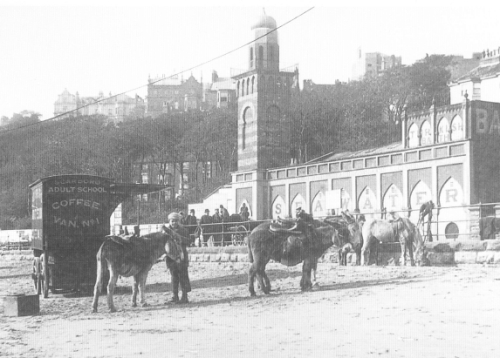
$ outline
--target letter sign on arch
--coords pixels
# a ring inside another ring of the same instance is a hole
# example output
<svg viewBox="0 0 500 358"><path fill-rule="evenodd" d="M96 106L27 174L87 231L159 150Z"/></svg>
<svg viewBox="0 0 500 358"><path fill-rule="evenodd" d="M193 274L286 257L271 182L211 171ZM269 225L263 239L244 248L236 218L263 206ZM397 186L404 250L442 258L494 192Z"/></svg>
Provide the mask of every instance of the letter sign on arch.
<svg viewBox="0 0 500 358"><path fill-rule="evenodd" d="M272 217L275 221L279 217L284 217L286 214L285 210L286 208L285 202L283 198L281 196L277 196L274 201L272 205Z"/></svg>
<svg viewBox="0 0 500 358"><path fill-rule="evenodd" d="M464 198L462 186L453 178L450 178L443 186L439 194L439 202L441 206L438 219L440 224L438 230L438 234L440 238L448 238L448 234L447 230L448 226L454 226L455 238L459 237L461 234L464 238L468 238L467 233L467 208L462 207Z"/></svg>
<svg viewBox="0 0 500 358"><path fill-rule="evenodd" d="M295 216L295 210L299 207L301 207L304 211L308 212L308 208L306 204L304 199L301 194L297 194L293 200L291 204L291 208L293 212L293 216Z"/></svg>
<svg viewBox="0 0 500 358"><path fill-rule="evenodd" d="M410 198L411 208L414 209L418 210L422 204L432 199L432 196L431 191L427 184L426 185L423 181L419 181L412 191Z"/></svg>
<svg viewBox="0 0 500 358"><path fill-rule="evenodd" d="M326 198L324 193L320 191L315 197L312 203L312 215L315 217L323 217L327 215L326 206Z"/></svg>
<svg viewBox="0 0 500 358"><path fill-rule="evenodd" d="M398 187L393 184L392 184L388 189L385 194L383 200L383 208L386 208L388 212L393 211L397 212L401 210L402 208L403 201L403 197L401 192Z"/></svg>
<svg viewBox="0 0 500 358"><path fill-rule="evenodd" d="M458 206L463 204L463 191L461 186L454 178L450 178L445 184L441 190L440 195L440 203L442 207Z"/></svg>
<svg viewBox="0 0 500 358"><path fill-rule="evenodd" d="M362 192L359 198L358 205L358 207L361 213L373 213L377 208L377 200L375 194L371 189L370 187L366 187Z"/></svg>

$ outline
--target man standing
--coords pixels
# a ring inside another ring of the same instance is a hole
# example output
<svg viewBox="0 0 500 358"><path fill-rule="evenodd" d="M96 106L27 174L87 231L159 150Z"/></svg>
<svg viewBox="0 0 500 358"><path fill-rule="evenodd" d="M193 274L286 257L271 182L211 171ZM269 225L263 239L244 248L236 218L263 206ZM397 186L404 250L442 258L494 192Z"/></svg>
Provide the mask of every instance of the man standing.
<svg viewBox="0 0 500 358"><path fill-rule="evenodd" d="M249 212L248 208L244 202L240 210L240 214L242 221L248 221L249 217Z"/></svg>
<svg viewBox="0 0 500 358"><path fill-rule="evenodd" d="M220 205L220 213L222 218L222 222L224 222L228 221L230 216L227 209L222 205Z"/></svg>
<svg viewBox="0 0 500 358"><path fill-rule="evenodd" d="M212 233L213 235L213 231L212 227L213 219L211 215L210 217L209 211L210 213L209 209L205 209L205 214L201 217L200 221L200 225L202 229L203 235L201 239L202 239L201 246L203 246L207 244L207 240Z"/></svg>
<svg viewBox="0 0 500 358"><path fill-rule="evenodd" d="M188 303L188 294L191 290L190 279L189 281L188 270L189 262L188 258L187 247L191 242L188 232L180 223L181 218L180 214L174 212L169 214L168 218L169 222L166 226L179 235L179 236L174 239L179 240L182 248L183 256L179 263L167 256L166 261L166 265L170 272L172 279L172 286L173 296L170 302L177 303ZM178 290L179 292L179 283L182 290L182 298L179 300Z"/></svg>
<svg viewBox="0 0 500 358"><path fill-rule="evenodd" d="M190 236L195 234L198 224L197 218L196 218L194 209L192 209L191 208L190 213L187 217L184 224Z"/></svg>
<svg viewBox="0 0 500 358"><path fill-rule="evenodd" d="M215 211L214 215L212 217L213 226L212 226L214 234L213 234L215 243L216 242L219 242L220 238L220 234L217 233L220 233L222 231L222 227L221 222L222 224L222 219L219 213L219 209L216 208Z"/></svg>

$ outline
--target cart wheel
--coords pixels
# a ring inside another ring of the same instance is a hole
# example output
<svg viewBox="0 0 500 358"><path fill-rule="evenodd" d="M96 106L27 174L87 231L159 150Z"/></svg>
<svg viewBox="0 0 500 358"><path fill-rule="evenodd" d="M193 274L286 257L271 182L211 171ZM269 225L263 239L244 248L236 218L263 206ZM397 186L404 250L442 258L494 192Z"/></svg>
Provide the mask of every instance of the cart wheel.
<svg viewBox="0 0 500 358"><path fill-rule="evenodd" d="M245 244L245 237L247 237L248 233L245 227L246 226L240 225L236 227L237 231L237 232L232 235L232 244L235 246L241 246Z"/></svg>
<svg viewBox="0 0 500 358"><path fill-rule="evenodd" d="M40 278L41 288L43 292L43 296L44 298L48 298L49 286L49 272L47 259L46 258L44 253L40 257L40 265L41 271Z"/></svg>
<svg viewBox="0 0 500 358"><path fill-rule="evenodd" d="M32 276L34 287L34 289L37 295L40 295L41 293L40 266L40 260L37 256L33 261L33 271Z"/></svg>

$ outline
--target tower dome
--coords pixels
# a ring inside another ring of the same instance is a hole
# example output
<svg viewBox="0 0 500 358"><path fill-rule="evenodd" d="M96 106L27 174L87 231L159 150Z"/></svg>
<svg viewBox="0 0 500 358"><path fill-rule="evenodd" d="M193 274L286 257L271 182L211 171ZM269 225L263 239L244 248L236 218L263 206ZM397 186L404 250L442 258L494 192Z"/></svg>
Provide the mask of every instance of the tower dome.
<svg viewBox="0 0 500 358"><path fill-rule="evenodd" d="M277 27L276 22L276 21L273 17L266 15L264 8L262 12L262 13L258 18L256 22L251 26L251 30L253 30L259 28L275 29Z"/></svg>

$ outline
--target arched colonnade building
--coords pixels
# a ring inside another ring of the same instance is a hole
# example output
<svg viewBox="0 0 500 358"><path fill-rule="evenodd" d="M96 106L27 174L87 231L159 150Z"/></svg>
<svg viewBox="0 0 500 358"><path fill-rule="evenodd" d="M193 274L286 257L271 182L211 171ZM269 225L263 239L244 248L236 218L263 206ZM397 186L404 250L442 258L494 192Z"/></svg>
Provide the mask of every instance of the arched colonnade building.
<svg viewBox="0 0 500 358"><path fill-rule="evenodd" d="M440 239L479 239L479 216L493 215L500 210L495 204L500 201L500 103L480 101L470 101L466 97L462 103L440 107L408 115L402 125L403 141L382 147L357 152L326 155L304 164L271 168L254 168L233 173L230 198L236 212L243 202L251 207L253 219L260 219L293 216L295 208L299 206L314 216L327 216L331 209L357 211L367 216L380 217L382 210L395 211L417 222L420 205L430 199L436 204L431 230Z"/></svg>
<svg viewBox="0 0 500 358"><path fill-rule="evenodd" d="M372 149L349 153L328 154L304 164L290 165L290 126L284 110L289 104L299 72L279 71L279 48L277 31L271 36L261 36L277 27L275 20L264 13L252 28L257 40L248 47L249 69L233 77L238 84L238 171L232 174L232 182L205 199L203 203L189 205L199 212L223 204L231 212L238 212L244 202L249 208L252 219L257 220L293 216L297 206L316 216L326 216L331 209L362 213L367 217L374 216L379 217L382 210L395 211L417 222L420 205L430 199L436 204L431 231L441 239L479 239L479 217L493 214L500 209L494 203L500 202L500 103L468 99L466 94L462 102L406 115L402 127L402 142ZM277 77L281 81L278 87L276 81Z"/></svg>

